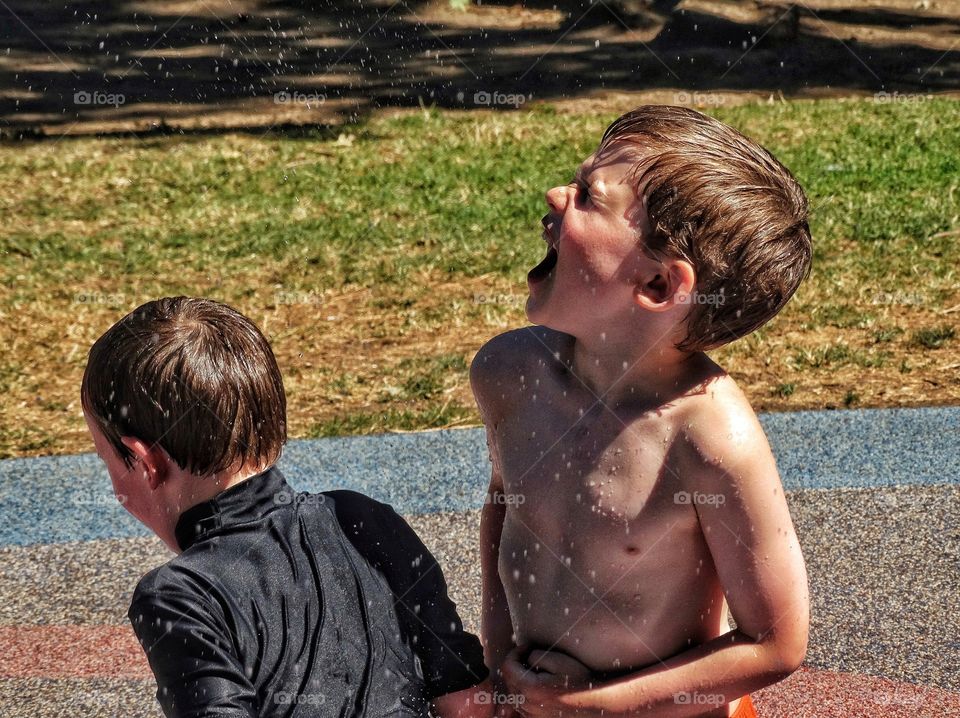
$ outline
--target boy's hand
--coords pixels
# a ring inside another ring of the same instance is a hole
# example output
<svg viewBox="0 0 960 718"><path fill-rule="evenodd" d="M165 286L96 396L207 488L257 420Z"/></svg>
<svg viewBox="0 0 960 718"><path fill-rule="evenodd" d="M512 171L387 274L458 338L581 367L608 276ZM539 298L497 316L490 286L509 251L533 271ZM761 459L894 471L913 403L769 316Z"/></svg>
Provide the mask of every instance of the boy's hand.
<svg viewBox="0 0 960 718"><path fill-rule="evenodd" d="M586 681L590 678L591 672L586 666L564 652L549 650L532 649L526 659L527 665L536 672L553 674L557 676L564 676L568 679Z"/></svg>
<svg viewBox="0 0 960 718"><path fill-rule="evenodd" d="M582 692L590 689L591 671L584 665L567 654L557 651L531 649L521 646L516 648L508 655L501 668L503 676L517 711L530 718L556 718L563 716L583 715Z"/></svg>

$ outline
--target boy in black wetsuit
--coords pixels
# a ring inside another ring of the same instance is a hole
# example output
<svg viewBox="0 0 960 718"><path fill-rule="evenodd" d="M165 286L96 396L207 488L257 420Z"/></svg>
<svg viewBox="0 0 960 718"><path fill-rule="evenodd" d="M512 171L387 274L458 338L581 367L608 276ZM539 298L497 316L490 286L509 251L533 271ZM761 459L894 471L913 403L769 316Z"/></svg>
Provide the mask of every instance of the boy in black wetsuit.
<svg viewBox="0 0 960 718"><path fill-rule="evenodd" d="M285 397L280 373L268 342L251 322L231 308L209 300L176 297L146 303L114 325L91 348L81 390L82 406L94 443L123 505L179 555L141 578L128 613L158 682L157 698L166 716L337 716L420 716L430 709L443 716L489 716L491 700L479 640L464 631L437 562L406 523L390 507L351 491L333 491L314 495L294 492L274 465L286 440Z"/></svg>

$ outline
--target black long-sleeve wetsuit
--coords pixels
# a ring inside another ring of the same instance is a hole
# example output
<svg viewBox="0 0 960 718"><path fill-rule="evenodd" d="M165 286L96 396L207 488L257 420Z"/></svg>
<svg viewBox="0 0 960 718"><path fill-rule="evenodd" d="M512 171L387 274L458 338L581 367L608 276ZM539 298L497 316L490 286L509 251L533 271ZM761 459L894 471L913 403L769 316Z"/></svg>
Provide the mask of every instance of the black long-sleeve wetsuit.
<svg viewBox="0 0 960 718"><path fill-rule="evenodd" d="M351 491L335 491L313 494L295 492L274 467L183 513L175 529L182 554L144 576L135 592L128 614L157 680L157 697L165 715L185 718L259 716L348 718L425 715L430 698L471 687L487 677L479 641L463 629L438 564L407 523L388 506Z"/></svg>

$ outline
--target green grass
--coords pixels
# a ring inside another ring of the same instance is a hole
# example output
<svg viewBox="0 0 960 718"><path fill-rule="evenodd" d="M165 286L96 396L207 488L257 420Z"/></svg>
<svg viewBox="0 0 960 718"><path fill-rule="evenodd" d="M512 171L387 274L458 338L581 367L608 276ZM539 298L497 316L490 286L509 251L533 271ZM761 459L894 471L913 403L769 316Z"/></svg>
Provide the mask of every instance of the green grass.
<svg viewBox="0 0 960 718"><path fill-rule="evenodd" d="M209 138L87 139L0 147L0 169L10 221L2 238L5 276L27 266L41 277L82 280L92 272L144 275L151 264L172 261L197 268L286 262L284 279L313 289L404 282L412 270L428 266L454 275L473 276L491 272L518 277L540 254L537 219L544 213L543 190L569 179L578 162L592 150L610 117L559 115L543 110L497 115L419 113L353 128L350 143L324 137ZM870 284L890 288L898 278L916 280L910 269L921 261L933 287L956 270L956 237L933 236L956 228L960 217L960 110L954 101L936 100L916 105L877 105L866 102L823 101L732 108L714 113L764 143L794 171L811 196L818 273L841 290ZM821 322L853 321L846 309L824 310Z"/></svg>
<svg viewBox="0 0 960 718"><path fill-rule="evenodd" d="M843 344L838 344L799 352L793 358L796 365L801 367L818 368L833 366L853 365L864 368L878 368L884 366L890 355L888 352L878 352L855 349Z"/></svg>
<svg viewBox="0 0 960 718"><path fill-rule="evenodd" d="M409 378L403 383L403 393L405 399L433 399L443 391L449 384L460 382L466 379L468 368L465 358L461 355L444 355L425 359L407 359L400 362L399 369L411 372Z"/></svg>
<svg viewBox="0 0 960 718"><path fill-rule="evenodd" d="M953 327L945 326L935 328L919 330L913 334L912 343L917 346L929 349L937 349L943 346L947 342L955 337L956 330Z"/></svg>
<svg viewBox="0 0 960 718"><path fill-rule="evenodd" d="M310 435L422 428L461 422L472 410L464 390L469 349L505 326L521 324L524 273L543 255L539 227L545 189L569 181L576 166L594 147L613 115L560 113L546 105L517 113L416 112L343 128L342 134L173 136L69 139L0 144L0 204L5 216L0 242L2 340L18 348L0 360L0 385L9 397L0 428L0 443L15 453L25 446L46 446L42 433L83 424L53 415L75 409L75 387L88 343L109 321L149 297L175 293L208 294L248 309L273 307L279 296L305 296L322 324L326 294L365 290L364 311L379 313L384 322L370 321L368 336L376 347L401 345L383 365L362 370L347 361L320 378L318 367L302 371L302 385L314 393L370 397L346 417L312 416ZM796 400L795 387L814 388L811 373L845 367L908 373L919 365L913 356L949 345L955 339L952 327L899 327L890 313L935 310L956 295L960 260L960 102L939 98L925 103L877 104L869 101L829 100L721 108L711 113L766 145L795 173L810 195L815 249L813 275L788 308L802 334L781 352L803 376L784 376L763 393ZM729 355L770 363L766 337L777 337L772 326L732 347ZM460 326L470 345L415 344L418 336ZM440 286L444 283L504 293L506 299L486 304ZM296 358L296 327L267 327L287 351ZM26 435L13 406L37 410ZM35 317L26 338L17 319ZM865 341L835 341L861 332ZM45 379L68 376L62 387Z"/></svg>
<svg viewBox="0 0 960 718"><path fill-rule="evenodd" d="M774 393L781 398L786 398L792 396L796 390L796 384L792 382L785 382L775 386Z"/></svg>
<svg viewBox="0 0 960 718"><path fill-rule="evenodd" d="M425 410L391 409L382 412L359 412L312 425L307 433L306 438L322 438L345 435L379 433L387 431L408 431L438 428L446 428L473 421L474 413L472 408L456 405L446 405Z"/></svg>
<svg viewBox="0 0 960 718"><path fill-rule="evenodd" d="M892 327L888 328L881 328L875 329L872 333L872 338L875 343L888 343L894 340L898 336L903 333L903 330L898 327Z"/></svg>

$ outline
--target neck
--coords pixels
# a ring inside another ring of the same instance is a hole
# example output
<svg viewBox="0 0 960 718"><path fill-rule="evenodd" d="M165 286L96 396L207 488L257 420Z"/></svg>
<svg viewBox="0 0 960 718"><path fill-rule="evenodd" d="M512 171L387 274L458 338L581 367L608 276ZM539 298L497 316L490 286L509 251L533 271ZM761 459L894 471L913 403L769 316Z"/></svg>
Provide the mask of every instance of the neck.
<svg viewBox="0 0 960 718"><path fill-rule="evenodd" d="M160 511L154 531L174 553L181 553L175 537L175 529L181 515L192 507L210 500L230 488L264 471L268 467L245 467L238 470L230 470L206 476L198 476L177 468L168 475L158 490L162 492L162 497L158 504Z"/></svg>
<svg viewBox="0 0 960 718"><path fill-rule="evenodd" d="M637 402L658 404L676 392L679 379L687 369L693 355L676 349L672 335L657 339L640 335L618 337L607 333L574 338L571 369L587 388L611 407Z"/></svg>

